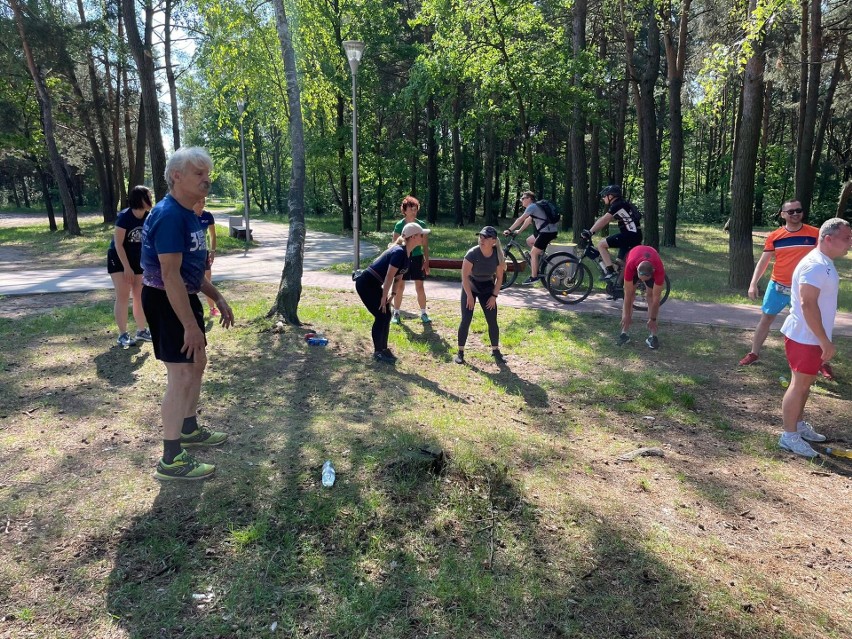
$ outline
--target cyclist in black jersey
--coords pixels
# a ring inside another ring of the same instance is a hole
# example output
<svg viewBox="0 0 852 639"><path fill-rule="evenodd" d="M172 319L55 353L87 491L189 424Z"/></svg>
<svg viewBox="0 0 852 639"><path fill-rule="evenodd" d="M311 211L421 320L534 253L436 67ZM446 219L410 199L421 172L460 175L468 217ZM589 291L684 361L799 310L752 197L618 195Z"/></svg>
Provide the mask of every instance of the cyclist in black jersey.
<svg viewBox="0 0 852 639"><path fill-rule="evenodd" d="M580 234L588 240L599 230L607 226L614 219L620 227L618 232L600 241L597 246L607 272L603 279L611 280L616 274L608 248L619 248L618 258L623 261L630 249L642 243L642 233L638 218L634 213L635 207L623 197L621 187L617 185L610 185L601 190L600 195L608 211L596 221L589 230L585 230Z"/></svg>

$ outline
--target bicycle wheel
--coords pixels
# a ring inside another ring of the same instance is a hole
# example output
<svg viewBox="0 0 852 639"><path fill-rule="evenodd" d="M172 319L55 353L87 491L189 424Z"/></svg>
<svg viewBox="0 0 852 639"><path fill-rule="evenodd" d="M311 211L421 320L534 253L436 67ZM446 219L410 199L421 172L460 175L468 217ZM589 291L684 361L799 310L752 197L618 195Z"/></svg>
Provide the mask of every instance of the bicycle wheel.
<svg viewBox="0 0 852 639"><path fill-rule="evenodd" d="M506 260L503 282L501 286L501 290L508 288L514 283L517 277L519 270L518 262L514 255L509 250L504 253Z"/></svg>
<svg viewBox="0 0 852 639"><path fill-rule="evenodd" d="M636 285L636 296L633 305L634 310L647 311L648 307L648 301L646 295L646 285L640 280ZM670 281L668 276L666 273L663 291L660 300L660 306L662 306L668 298L670 293Z"/></svg>
<svg viewBox="0 0 852 639"><path fill-rule="evenodd" d="M578 261L572 257L557 261L550 270L545 282L548 291L554 299L564 304L575 304L581 302L590 294L594 283L590 269L582 262Z"/></svg>

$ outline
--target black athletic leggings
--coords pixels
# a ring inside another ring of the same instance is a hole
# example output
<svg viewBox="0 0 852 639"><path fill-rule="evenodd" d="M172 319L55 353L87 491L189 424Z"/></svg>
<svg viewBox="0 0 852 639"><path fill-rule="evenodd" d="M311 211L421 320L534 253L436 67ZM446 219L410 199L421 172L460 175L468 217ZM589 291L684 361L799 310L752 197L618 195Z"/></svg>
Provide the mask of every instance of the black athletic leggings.
<svg viewBox="0 0 852 639"><path fill-rule="evenodd" d="M489 337L492 348L497 348L499 344L499 328L497 322L497 306L492 310L486 309L486 304L493 293L494 282L490 280L479 282L473 281L472 290L482 309L488 326ZM459 348L463 349L466 343L474 311L467 308L467 294L462 287L461 298L461 321L458 331L458 342Z"/></svg>
<svg viewBox="0 0 852 639"><path fill-rule="evenodd" d="M392 314L390 302L386 306L385 312L381 312L380 308L383 286L373 275L365 271L356 280L356 290L368 311L374 316L374 320L371 331L375 351L379 352L387 349L388 339Z"/></svg>

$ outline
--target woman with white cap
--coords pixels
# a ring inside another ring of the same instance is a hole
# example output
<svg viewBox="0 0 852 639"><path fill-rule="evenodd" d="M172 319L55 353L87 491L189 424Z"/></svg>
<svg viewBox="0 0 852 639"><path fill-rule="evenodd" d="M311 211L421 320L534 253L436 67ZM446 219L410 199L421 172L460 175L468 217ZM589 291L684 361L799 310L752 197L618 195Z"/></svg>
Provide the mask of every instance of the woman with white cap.
<svg viewBox="0 0 852 639"><path fill-rule="evenodd" d="M356 289L366 308L374 317L371 333L374 347L374 359L381 362L392 363L397 359L388 348L388 339L391 317L391 301L393 297L395 282L405 274L409 266L411 252L417 247L422 245L425 236L431 230L422 228L416 223L412 222L405 225L396 241L355 279Z"/></svg>
<svg viewBox="0 0 852 639"><path fill-rule="evenodd" d="M461 320L458 331L458 352L453 361L458 364L464 364L464 350L477 299L483 310L487 324L493 357L498 364L505 364L505 359L499 349L499 328L497 322L497 300L502 284L505 266L505 260L496 229L492 226L486 226L477 234L478 244L470 249L464 257L462 269Z"/></svg>

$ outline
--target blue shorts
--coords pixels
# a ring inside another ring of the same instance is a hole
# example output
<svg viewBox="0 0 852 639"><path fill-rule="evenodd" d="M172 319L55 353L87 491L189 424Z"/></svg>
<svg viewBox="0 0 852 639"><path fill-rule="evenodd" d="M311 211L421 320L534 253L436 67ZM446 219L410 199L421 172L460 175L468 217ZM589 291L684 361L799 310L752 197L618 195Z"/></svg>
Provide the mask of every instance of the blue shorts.
<svg viewBox="0 0 852 639"><path fill-rule="evenodd" d="M783 292L785 289L789 291L789 288L781 286L774 281L770 281L764 296L762 308L762 312L767 315L776 315L790 305L790 301L791 295L787 292Z"/></svg>

